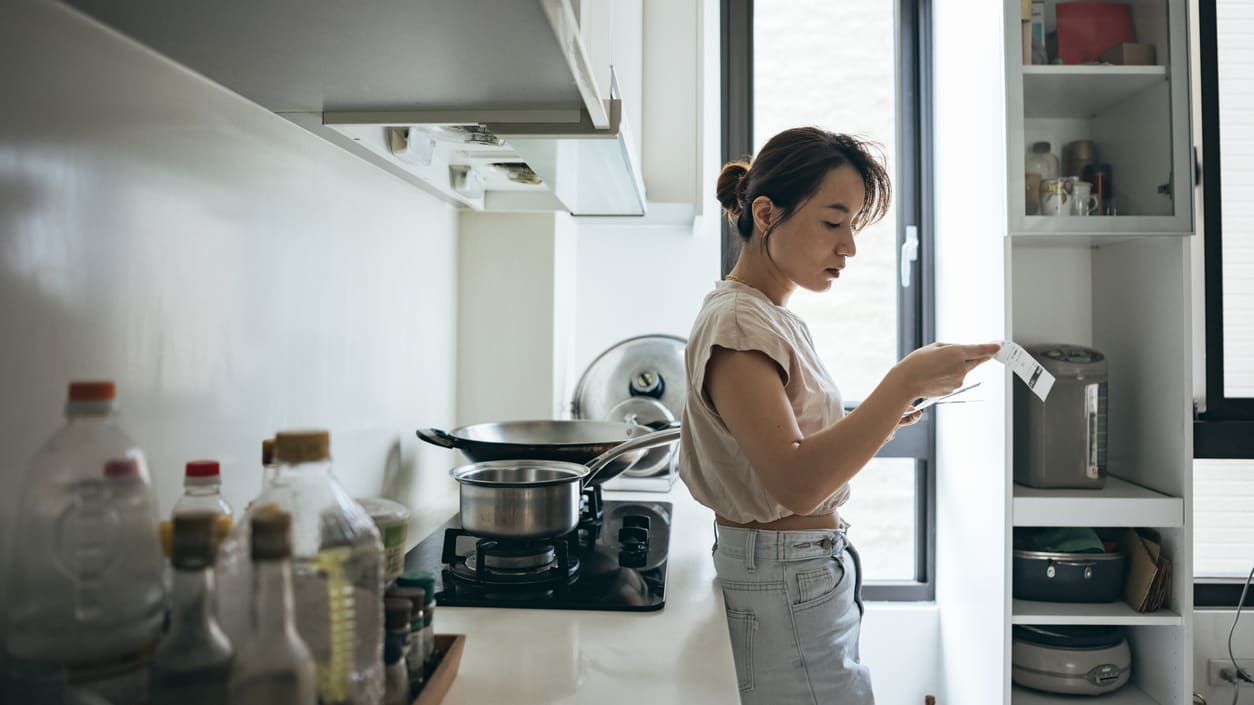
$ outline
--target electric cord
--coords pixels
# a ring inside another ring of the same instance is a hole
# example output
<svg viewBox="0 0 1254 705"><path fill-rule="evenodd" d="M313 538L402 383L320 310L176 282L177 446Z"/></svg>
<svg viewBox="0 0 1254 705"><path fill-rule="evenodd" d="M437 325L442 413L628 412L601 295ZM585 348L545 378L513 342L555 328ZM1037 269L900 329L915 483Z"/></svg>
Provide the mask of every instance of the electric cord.
<svg viewBox="0 0 1254 705"><path fill-rule="evenodd" d="M1239 690L1241 681L1254 682L1249 673L1240 667L1235 658L1232 646L1232 640L1251 581L1254 580L1254 568L1252 568L1243 587L1241 594L1238 600L1236 613L1228 636L1227 645L1229 656L1234 668L1234 676L1233 681L1234 697L1231 705L1237 705L1239 696Z"/></svg>

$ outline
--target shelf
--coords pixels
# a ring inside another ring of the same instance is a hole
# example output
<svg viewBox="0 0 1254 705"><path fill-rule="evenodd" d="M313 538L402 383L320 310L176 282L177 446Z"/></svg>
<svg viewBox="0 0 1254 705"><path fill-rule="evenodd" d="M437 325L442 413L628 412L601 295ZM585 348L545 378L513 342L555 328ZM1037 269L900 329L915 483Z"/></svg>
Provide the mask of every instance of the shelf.
<svg viewBox="0 0 1254 705"><path fill-rule="evenodd" d="M1130 232L1128 227L1124 222L1110 224L1120 226L1120 232L1051 232L1044 231L1052 224L1044 222L1032 222L1025 225L1030 228L1037 228L1036 232L1020 231L1008 233L1012 243L1017 246L1038 247L1084 247L1091 248L1107 246L1129 241L1151 238L1176 237L1188 237L1192 233L1158 232ZM1057 219L1043 216L1026 216L1025 221L1044 221ZM1123 220L1123 216L1103 219L1101 220ZM1144 221L1147 217L1137 217L1137 221ZM1073 226L1070 222L1064 226ZM1056 226L1065 224L1052 223ZM1084 224L1076 224L1082 228ZM1128 217L1129 222L1134 217Z"/></svg>
<svg viewBox="0 0 1254 705"><path fill-rule="evenodd" d="M1147 695L1133 684L1129 683L1122 688L1110 694L1099 696L1070 696L1054 695L1012 686L1012 705L1074 705L1078 702L1095 705L1158 705L1157 701Z"/></svg>
<svg viewBox="0 0 1254 705"><path fill-rule="evenodd" d="M1089 118L1167 79L1167 70L1165 66L1064 65L1022 66L1024 113L1026 118Z"/></svg>
<svg viewBox="0 0 1254 705"><path fill-rule="evenodd" d="M1012 624L1051 625L1177 626L1183 623L1180 614L1165 609L1152 613L1137 613L1124 601L1098 604L1084 604L1030 601L1014 599L1012 603Z"/></svg>
<svg viewBox="0 0 1254 705"><path fill-rule="evenodd" d="M1049 490L1032 488L1017 484L1013 484L1013 526L1149 527L1182 527L1184 517L1184 501L1118 478L1111 475L1102 490Z"/></svg>

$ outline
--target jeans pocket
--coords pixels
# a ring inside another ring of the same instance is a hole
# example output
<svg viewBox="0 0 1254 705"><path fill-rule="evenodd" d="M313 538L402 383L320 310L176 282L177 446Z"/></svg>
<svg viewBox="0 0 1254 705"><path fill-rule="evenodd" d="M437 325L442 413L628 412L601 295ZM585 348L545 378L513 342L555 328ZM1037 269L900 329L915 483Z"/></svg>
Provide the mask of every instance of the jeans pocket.
<svg viewBox="0 0 1254 705"><path fill-rule="evenodd" d="M845 578L845 570L841 561L823 557L821 567L796 572L796 600L793 607L802 609L824 603L835 595Z"/></svg>
<svg viewBox="0 0 1254 705"><path fill-rule="evenodd" d="M734 667L737 675L739 691L743 693L751 691L754 687L753 664L753 654L754 640L757 629L757 621L753 612L729 608L726 610L734 658Z"/></svg>

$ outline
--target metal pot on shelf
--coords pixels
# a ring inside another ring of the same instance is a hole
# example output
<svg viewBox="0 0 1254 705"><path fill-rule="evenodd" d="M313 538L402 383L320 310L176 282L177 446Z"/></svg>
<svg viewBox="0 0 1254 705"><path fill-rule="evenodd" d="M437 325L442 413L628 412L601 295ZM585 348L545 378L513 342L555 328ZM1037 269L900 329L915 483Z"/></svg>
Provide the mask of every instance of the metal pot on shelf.
<svg viewBox="0 0 1254 705"><path fill-rule="evenodd" d="M585 486L592 485L617 458L674 442L681 430L674 428L653 432L614 446L585 464L541 459L509 459L478 462L454 468L449 473L458 482L461 526L465 531L482 537L524 539L546 538L564 535L577 527L580 514L580 497Z"/></svg>

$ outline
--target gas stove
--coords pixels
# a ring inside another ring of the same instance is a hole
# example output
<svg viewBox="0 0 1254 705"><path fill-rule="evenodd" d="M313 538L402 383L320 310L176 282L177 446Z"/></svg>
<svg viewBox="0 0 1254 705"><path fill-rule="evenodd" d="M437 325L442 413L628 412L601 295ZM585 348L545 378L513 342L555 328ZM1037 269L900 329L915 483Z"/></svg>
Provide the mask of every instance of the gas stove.
<svg viewBox="0 0 1254 705"><path fill-rule="evenodd" d="M564 536L540 539L505 539L476 536L463 530L457 514L407 553L404 569L430 571L438 575L436 601L443 606L632 611L654 611L663 608L672 505L666 502L603 501L598 487L585 492L579 526Z"/></svg>

